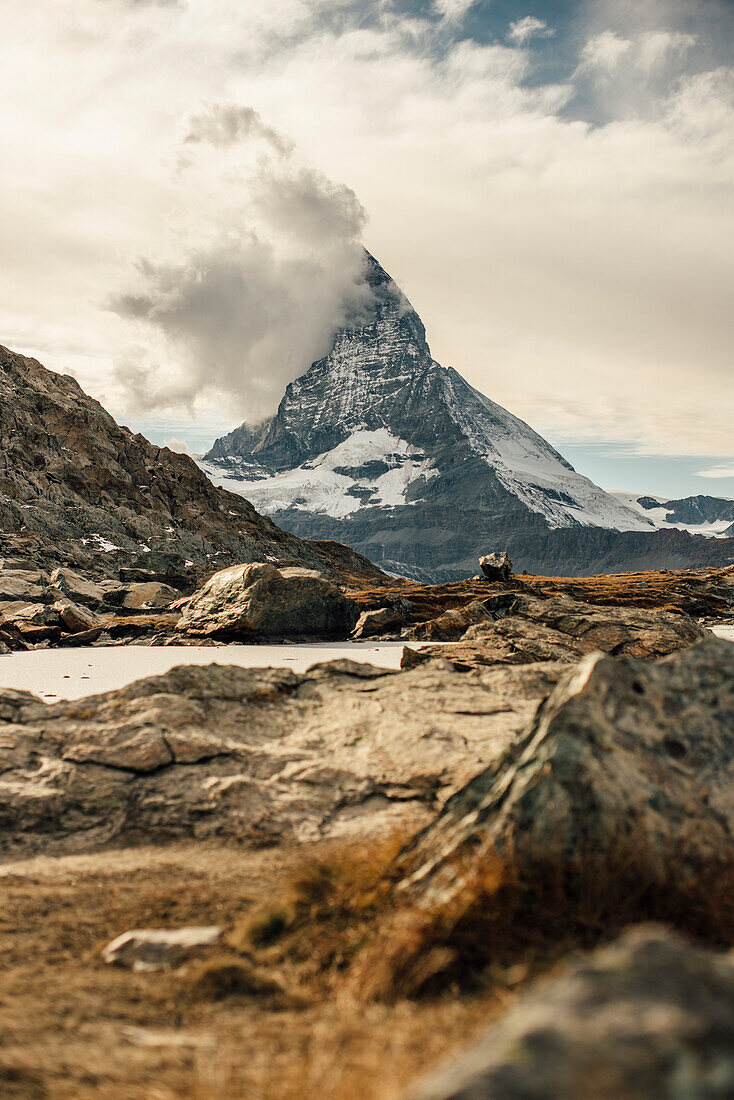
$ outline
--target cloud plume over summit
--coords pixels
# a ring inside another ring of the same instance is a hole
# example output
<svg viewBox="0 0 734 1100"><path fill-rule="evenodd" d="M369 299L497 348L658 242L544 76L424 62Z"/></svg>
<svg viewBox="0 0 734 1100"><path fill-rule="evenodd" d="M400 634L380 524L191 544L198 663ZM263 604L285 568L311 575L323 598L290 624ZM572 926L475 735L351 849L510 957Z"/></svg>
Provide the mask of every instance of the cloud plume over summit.
<svg viewBox="0 0 734 1100"><path fill-rule="evenodd" d="M219 415L218 434L243 417L270 411L284 383L318 355L352 296L362 240L404 288L425 321L435 356L556 441L603 437L640 452L711 456L699 465L712 468L734 448L730 350L734 328L728 297L734 271L729 241L734 233L734 8L723 0L560 0L534 6L517 0L271 0L267 5L221 0L60 0L41 5L5 0L1 48L0 313L4 341L76 376L119 416L132 395L170 417L193 406L198 424Z"/></svg>
<svg viewBox="0 0 734 1100"><path fill-rule="evenodd" d="M173 187L180 197L180 209L158 259L141 258L134 287L112 298L109 306L121 317L137 323L141 331L140 350L133 359L117 363L113 372L134 409L194 409L198 397L224 402L232 414L255 420L272 411L284 388L306 363L328 352L333 332L367 300L369 292L362 280L361 238L366 215L355 195L344 185L336 185L295 155L293 142L265 123L251 107L220 102L193 116L186 128ZM193 207L188 198L193 193L200 199Z"/></svg>

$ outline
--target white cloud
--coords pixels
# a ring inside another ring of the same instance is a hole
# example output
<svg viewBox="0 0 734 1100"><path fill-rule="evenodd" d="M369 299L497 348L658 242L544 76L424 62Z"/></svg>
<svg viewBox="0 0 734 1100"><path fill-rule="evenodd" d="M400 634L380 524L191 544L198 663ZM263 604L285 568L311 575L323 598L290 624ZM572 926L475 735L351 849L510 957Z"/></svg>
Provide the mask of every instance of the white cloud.
<svg viewBox="0 0 734 1100"><path fill-rule="evenodd" d="M519 45L523 45L532 38L537 37L545 38L553 36L555 32L553 28L551 28L542 20L534 16L529 15L517 21L511 23L509 28L508 37Z"/></svg>
<svg viewBox="0 0 734 1100"><path fill-rule="evenodd" d="M267 5L218 0L156 5L110 0L59 0L45 5L5 0L0 58L0 257L1 341L76 374L82 383L120 415L125 393L193 403L197 423L231 410L232 427L242 415L239 401L270 412L287 375L305 369L342 303L328 272L340 277L362 233L361 207L370 212L366 244L402 284L425 320L435 357L553 437L613 436L649 453L734 454L730 348L734 334L728 291L734 277L734 71L728 66L700 64L701 46L683 42L679 24L596 25L585 31L598 64L560 85L529 86L531 53L523 48L456 41L456 25L398 15L385 3L371 20L334 20L334 0L271 0ZM602 125L572 118L572 105L606 88ZM121 316L102 307L127 293ZM318 300L318 322L301 323ZM161 438L185 434L173 424Z"/></svg>
<svg viewBox="0 0 734 1100"><path fill-rule="evenodd" d="M588 40L580 52L580 61L577 73L583 73L599 69L611 74L618 67L622 59L633 47L633 41L621 37L613 31L607 30Z"/></svg>
<svg viewBox="0 0 734 1100"><path fill-rule="evenodd" d="M679 32L656 31L642 34L639 39L638 56L638 63L644 68L650 71L683 55L694 47L697 41L696 36Z"/></svg>
<svg viewBox="0 0 734 1100"><path fill-rule="evenodd" d="M714 479L723 479L727 478L734 479L734 466L717 466L704 470L698 471L696 476Z"/></svg>
<svg viewBox="0 0 734 1100"><path fill-rule="evenodd" d="M117 363L112 374L125 391L133 408L141 412L179 408L194 411L197 400L225 401L232 414L256 419L271 411L304 364L328 353L332 333L365 303L369 293L362 282L362 235L366 214L350 188L334 184L293 154L293 145L249 107L228 103L211 105L188 122L171 189L179 198L179 212L169 231L158 236L158 255L146 254L128 291L112 296L109 308L140 327L140 343L150 349Z"/></svg>
<svg viewBox="0 0 734 1100"><path fill-rule="evenodd" d="M441 16L450 20L461 20L475 4L478 0L434 0L434 10Z"/></svg>
<svg viewBox="0 0 734 1100"><path fill-rule="evenodd" d="M177 439L168 439L161 445L176 453L189 454L189 449L187 443L183 440Z"/></svg>

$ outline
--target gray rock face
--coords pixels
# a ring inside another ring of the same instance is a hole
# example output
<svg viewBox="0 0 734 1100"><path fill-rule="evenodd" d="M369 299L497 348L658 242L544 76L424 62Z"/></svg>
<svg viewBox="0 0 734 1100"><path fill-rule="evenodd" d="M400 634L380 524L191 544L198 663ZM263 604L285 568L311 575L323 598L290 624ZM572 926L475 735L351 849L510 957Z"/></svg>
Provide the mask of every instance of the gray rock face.
<svg viewBox="0 0 734 1100"><path fill-rule="evenodd" d="M87 608L78 605L67 599L59 599L53 606L53 611L57 613L64 631L74 635L89 630L102 623L101 618Z"/></svg>
<svg viewBox="0 0 734 1100"><path fill-rule="evenodd" d="M222 939L222 929L214 926L174 929L142 929L125 932L105 946L102 952L102 958L105 963L139 971L158 971L174 968L187 959L215 945Z"/></svg>
<svg viewBox="0 0 734 1100"><path fill-rule="evenodd" d="M47 591L48 579L44 574L39 571L4 569L0 570L0 603L25 602L30 603L49 602L49 596Z"/></svg>
<svg viewBox="0 0 734 1100"><path fill-rule="evenodd" d="M479 558L479 565L484 576L493 581L507 582L511 579L513 570L512 563L507 552L495 552L483 556Z"/></svg>
<svg viewBox="0 0 734 1100"><path fill-rule="evenodd" d="M388 571L421 580L444 581L470 576L490 534L494 544L507 549L521 570L556 575L734 563L734 541L694 538L685 532L661 531L639 510L634 511L581 476L543 439L519 419L473 389L455 370L442 368L431 356L422 322L393 281L372 257L366 256L365 276L374 296L371 313L337 333L331 352L288 386L276 414L258 426L243 425L216 442L202 465L214 481L241 492L282 527L307 538L335 538L357 548Z"/></svg>
<svg viewBox="0 0 734 1100"><path fill-rule="evenodd" d="M561 680L522 735L510 746L503 758L480 774L450 802L417 842L410 879L421 898L446 898L459 888L456 864L466 852L475 867L490 849L511 855L520 866L558 859L559 852L570 862L584 852L605 853L625 838L634 837L637 847L665 866L674 861L679 881L694 878L700 865L728 861L734 840L734 644L711 638L655 664L591 654Z"/></svg>
<svg viewBox="0 0 734 1100"><path fill-rule="evenodd" d="M560 676L561 665L487 669L460 674L445 660L400 675L341 660L298 676L286 670L225 667L183 667L105 695L47 706L26 692L0 691L0 848L6 853L89 849L117 838L159 840L176 836L229 836L245 841L305 840L392 829L404 821L420 825L448 797L504 750Z"/></svg>
<svg viewBox="0 0 734 1100"><path fill-rule="evenodd" d="M266 562L235 566L217 573L190 599L183 612L179 629L192 634L226 634L230 636L290 636L302 634L311 636L346 637L355 626L359 613L357 605L342 594L335 585L311 571L294 569L279 570Z"/></svg>
<svg viewBox="0 0 734 1100"><path fill-rule="evenodd" d="M734 966L730 958L695 946L661 928L643 926L624 935L617 943L571 965L558 979L537 984L470 1050L411 1094L411 1100L655 1100L722 1098L734 1096Z"/></svg>
<svg viewBox="0 0 734 1100"><path fill-rule="evenodd" d="M76 573L94 568L100 573L141 565L149 571L158 557L175 571L185 571L186 561L200 565L266 560L321 569L331 576L340 575L343 557L338 548L308 544L278 529L240 496L214 488L190 457L157 447L116 423L100 404L85 394L73 378L48 371L38 362L0 347L0 557L33 562L45 569L63 564L72 568L54 575L53 584L75 603L93 606L97 596ZM350 568L375 573L369 563L350 551ZM36 593L15 588L6 595L35 603Z"/></svg>

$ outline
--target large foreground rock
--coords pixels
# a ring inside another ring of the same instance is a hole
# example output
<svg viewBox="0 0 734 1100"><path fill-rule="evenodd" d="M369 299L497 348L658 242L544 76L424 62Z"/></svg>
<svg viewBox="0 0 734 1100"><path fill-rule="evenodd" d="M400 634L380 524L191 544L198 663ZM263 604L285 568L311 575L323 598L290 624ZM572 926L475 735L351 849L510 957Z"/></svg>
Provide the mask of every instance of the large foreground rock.
<svg viewBox="0 0 734 1100"><path fill-rule="evenodd" d="M494 851L523 868L542 862L575 861L592 851L597 857L626 843L659 868L672 867L680 884L695 879L701 867L730 864L734 835L734 644L712 637L680 653L653 663L593 654L564 676L523 734L510 745L506 753L448 802L441 815L420 837L410 858L412 870L404 886L430 904L446 902L462 887L457 865L470 874Z"/></svg>
<svg viewBox="0 0 734 1100"><path fill-rule="evenodd" d="M48 705L26 692L0 691L0 846L5 853L91 848L118 838L156 840L175 836L232 837L244 841L307 840L425 823L447 798L504 751L558 679L563 666L549 665L457 672L445 661L402 674L341 660L297 675L287 670L226 667L182 667L105 695Z"/></svg>
<svg viewBox="0 0 734 1100"><path fill-rule="evenodd" d="M701 949L662 929L648 926L628 932L616 943L575 964L556 980L535 985L471 1050L431 1078L412 1095L412 1100L689 1100L734 1097L734 965L731 958Z"/></svg>
<svg viewBox="0 0 734 1100"><path fill-rule="evenodd" d="M233 636L286 636L301 635L335 637L346 637L354 627L359 616L359 609L355 603L344 596L334 584L312 571L299 569L277 569L267 562L232 567L218 572L190 600L184 610L179 626L182 631L201 635L222 634Z"/></svg>

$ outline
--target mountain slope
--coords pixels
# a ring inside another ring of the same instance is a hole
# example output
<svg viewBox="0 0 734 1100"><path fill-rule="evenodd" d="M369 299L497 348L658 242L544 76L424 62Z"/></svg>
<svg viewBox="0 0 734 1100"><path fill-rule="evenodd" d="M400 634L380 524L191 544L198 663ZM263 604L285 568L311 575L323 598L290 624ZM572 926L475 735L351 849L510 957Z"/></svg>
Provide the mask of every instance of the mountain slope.
<svg viewBox="0 0 734 1100"><path fill-rule="evenodd" d="M535 571L588 572L606 562L608 568L628 568L636 540L620 539L620 532L647 535L655 531L652 521L584 478L529 426L475 390L454 369L445 369L432 359L421 320L394 282L372 257L366 254L366 275L375 299L369 315L337 333L331 353L288 386L275 416L256 426L242 426L216 442L201 464L215 483L245 495L283 527L304 536L340 538L390 570L421 578L448 579L474 571L478 555L494 548L509 548L519 567ZM647 567L668 564L659 545L649 546ZM691 564L690 556L679 547L670 564Z"/></svg>
<svg viewBox="0 0 734 1100"><path fill-rule="evenodd" d="M277 528L270 520L259 515L247 500L214 487L190 458L156 446L117 423L98 402L87 396L74 379L48 371L38 362L0 347L0 554L20 554L57 563L63 561L90 568L101 561L150 563L158 556L198 564L268 560L289 564L302 564L338 573L343 569L372 574L373 567L345 548L315 547Z"/></svg>
<svg viewBox="0 0 734 1100"><path fill-rule="evenodd" d="M664 530L674 528L717 538L734 536L734 500L703 495L698 495L675 499L661 497L644 496L615 491L612 495L621 502L651 520L657 529Z"/></svg>

